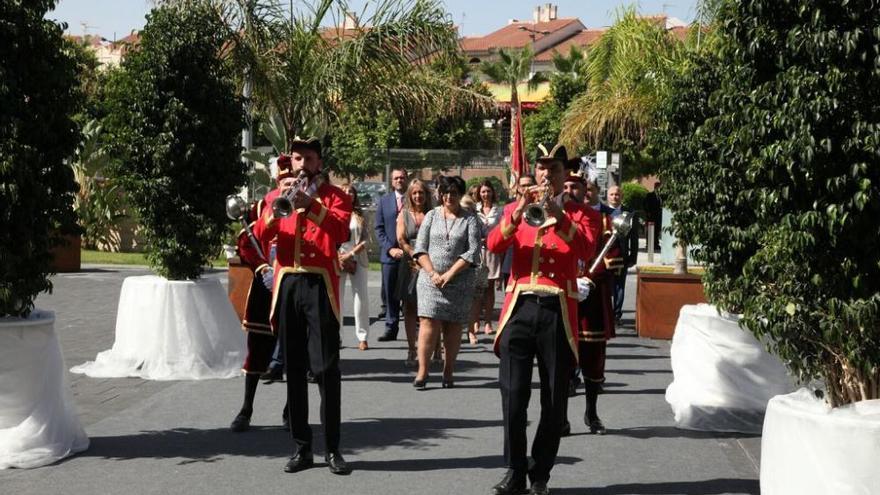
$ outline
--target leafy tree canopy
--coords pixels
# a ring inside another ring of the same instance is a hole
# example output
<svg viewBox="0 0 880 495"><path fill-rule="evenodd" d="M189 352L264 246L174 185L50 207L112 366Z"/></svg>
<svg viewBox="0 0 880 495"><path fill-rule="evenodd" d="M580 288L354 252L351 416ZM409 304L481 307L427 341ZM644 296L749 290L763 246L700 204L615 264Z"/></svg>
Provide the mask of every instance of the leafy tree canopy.
<svg viewBox="0 0 880 495"><path fill-rule="evenodd" d="M227 221L223 206L224 198L245 182L245 167L240 158L240 133L243 126L242 102L235 94L232 69L219 56L226 43L224 25L212 9L199 2L186 2L185 6L169 3L151 11L138 48L127 56L120 70L110 78L108 93L108 114L104 122L117 159L114 175L120 178L145 230L149 262L160 275L176 280L197 278L218 249Z"/></svg>
<svg viewBox="0 0 880 495"><path fill-rule="evenodd" d="M700 246L694 256L706 265L707 296L719 307L742 313L744 325L759 336L767 337L770 346L803 379L824 378L831 405L880 398L880 222L880 69L880 9L871 1L796 0L781 2L773 0L724 1L718 13L718 55L695 55L683 76L673 83L669 99L663 106L657 148L664 150L662 169L664 200L676 213L675 233L690 244Z"/></svg>
<svg viewBox="0 0 880 495"><path fill-rule="evenodd" d="M72 153L78 142L78 129L72 117L79 107L81 100L77 88L77 64L64 50L62 27L43 18L57 3L50 0L0 2L0 233L0 315L27 316L33 308L33 301L40 292L51 290L49 249L59 243L58 233L77 233L72 205L77 187L71 170L63 160Z"/></svg>

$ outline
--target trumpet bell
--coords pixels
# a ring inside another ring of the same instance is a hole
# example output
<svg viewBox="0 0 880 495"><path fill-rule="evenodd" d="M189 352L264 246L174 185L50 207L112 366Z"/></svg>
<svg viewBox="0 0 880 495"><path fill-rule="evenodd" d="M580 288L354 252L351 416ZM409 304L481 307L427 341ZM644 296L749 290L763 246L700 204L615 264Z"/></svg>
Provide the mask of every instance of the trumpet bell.
<svg viewBox="0 0 880 495"><path fill-rule="evenodd" d="M536 204L532 204L527 206L523 214L524 221L529 225L535 227L539 227L545 223L546 219L546 214L544 208Z"/></svg>
<svg viewBox="0 0 880 495"><path fill-rule="evenodd" d="M229 219L234 220L238 220L245 216L247 212L247 204L241 196L234 194L232 194L226 197L226 213Z"/></svg>
<svg viewBox="0 0 880 495"><path fill-rule="evenodd" d="M629 233L632 227L634 216L632 212L624 212L612 221L612 227L614 231L618 237L626 237Z"/></svg>
<svg viewBox="0 0 880 495"><path fill-rule="evenodd" d="M293 206L290 200L284 196L280 196L273 201L272 206L273 213L276 218L284 218L288 217L292 214L293 210Z"/></svg>

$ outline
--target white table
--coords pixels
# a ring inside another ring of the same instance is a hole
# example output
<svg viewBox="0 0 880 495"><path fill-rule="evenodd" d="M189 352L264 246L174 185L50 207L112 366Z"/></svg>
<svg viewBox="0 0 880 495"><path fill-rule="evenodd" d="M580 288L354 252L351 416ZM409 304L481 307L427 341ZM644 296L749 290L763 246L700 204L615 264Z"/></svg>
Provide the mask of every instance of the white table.
<svg viewBox="0 0 880 495"><path fill-rule="evenodd" d="M115 341L111 349L98 354L94 361L70 368L73 373L83 373L92 377L137 377L154 380L191 380L234 377L240 375L245 349L245 336L239 321L224 289L217 279L201 279L194 281L172 281L156 276L139 276L125 278L120 295L115 332Z"/></svg>
<svg viewBox="0 0 880 495"><path fill-rule="evenodd" d="M0 469L13 468L32 468L47 465L88 448L89 441L77 417L70 394L62 352L54 328L54 313L37 310L27 319L0 318Z"/></svg>

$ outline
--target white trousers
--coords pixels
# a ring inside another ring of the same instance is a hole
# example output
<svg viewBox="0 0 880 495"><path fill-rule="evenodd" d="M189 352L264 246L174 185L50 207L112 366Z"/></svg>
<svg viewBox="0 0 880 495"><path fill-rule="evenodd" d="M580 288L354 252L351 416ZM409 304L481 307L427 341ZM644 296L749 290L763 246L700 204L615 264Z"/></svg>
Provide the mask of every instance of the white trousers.
<svg viewBox="0 0 880 495"><path fill-rule="evenodd" d="M350 280L354 299L353 304L355 323L355 331L358 341L366 341L368 337L369 325L368 281L368 268L358 265L357 271L353 274L343 272L340 279L340 311L343 306L346 290L346 282Z"/></svg>

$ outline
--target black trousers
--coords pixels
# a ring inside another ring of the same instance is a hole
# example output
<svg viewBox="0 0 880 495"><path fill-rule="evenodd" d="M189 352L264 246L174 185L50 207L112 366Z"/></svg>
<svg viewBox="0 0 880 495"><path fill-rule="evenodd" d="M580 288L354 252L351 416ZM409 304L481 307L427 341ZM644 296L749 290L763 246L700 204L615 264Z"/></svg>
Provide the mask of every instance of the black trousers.
<svg viewBox="0 0 880 495"><path fill-rule="evenodd" d="M340 327L332 308L322 276L313 274L294 274L285 276L280 286L277 305L278 320L285 356L288 402L290 409L291 436L297 450L312 450L312 432L308 419L308 386L306 375L309 370L315 375L321 396L321 421L324 426L326 453L339 451L341 412L341 375L339 367L339 349Z"/></svg>
<svg viewBox="0 0 880 495"><path fill-rule="evenodd" d="M507 467L521 474L528 473L533 481L547 481L554 464L560 441L560 429L566 417L569 378L572 367L573 355L568 342L558 298L542 298L527 295L520 296L510 318L503 329L500 339L500 356L499 379L501 391L504 426L504 454ZM533 468L528 472L526 427L528 422L527 411L531 393L533 362L537 358L540 383L541 414L532 448Z"/></svg>

